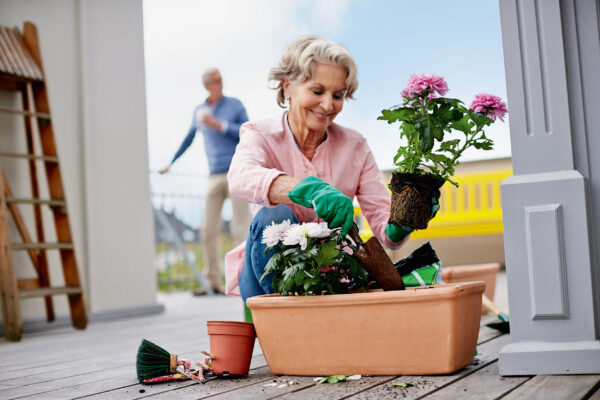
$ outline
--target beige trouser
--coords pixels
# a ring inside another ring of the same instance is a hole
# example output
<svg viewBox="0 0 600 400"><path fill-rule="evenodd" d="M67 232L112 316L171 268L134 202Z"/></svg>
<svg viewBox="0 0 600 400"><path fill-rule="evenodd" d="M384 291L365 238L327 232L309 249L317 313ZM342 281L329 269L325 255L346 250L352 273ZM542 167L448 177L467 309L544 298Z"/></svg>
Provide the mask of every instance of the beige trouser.
<svg viewBox="0 0 600 400"><path fill-rule="evenodd" d="M215 174L209 176L204 219L202 226L202 236L204 260L208 272L207 275L209 282L214 289L222 289L222 284L221 261L219 255L219 235L221 231L222 223L221 213L224 201L228 197L230 198L233 210L233 215L230 226L234 244L237 245L245 240L248 232L249 226L251 221L248 203L245 201L230 195L227 180L227 173Z"/></svg>

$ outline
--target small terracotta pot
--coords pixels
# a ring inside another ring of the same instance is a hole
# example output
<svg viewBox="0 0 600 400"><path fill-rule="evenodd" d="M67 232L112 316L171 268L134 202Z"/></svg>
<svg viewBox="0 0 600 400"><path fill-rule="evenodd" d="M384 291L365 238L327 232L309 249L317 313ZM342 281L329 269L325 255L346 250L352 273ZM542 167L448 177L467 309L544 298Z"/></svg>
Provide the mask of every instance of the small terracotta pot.
<svg viewBox="0 0 600 400"><path fill-rule="evenodd" d="M415 229L426 229L432 213L432 199L434 194L443 185L445 181L431 174L421 174L393 173L391 181L391 191L392 191L390 223Z"/></svg>
<svg viewBox="0 0 600 400"><path fill-rule="evenodd" d="M473 362L479 329L482 294L485 286L483 282L472 282L411 288L401 291L396 291L316 296L291 296L267 295L252 297L247 300L247 305L251 309L259 341L272 374L291 375L324 376L338 374L387 375L423 375L451 373Z"/></svg>
<svg viewBox="0 0 600 400"><path fill-rule="evenodd" d="M468 282L479 281L484 281L486 285L484 293L489 300L494 300L496 281L497 274L500 268L500 263L489 263L487 264L478 264L454 266L444 266L442 270L442 280L446 283ZM486 314L489 310L482 306L482 314Z"/></svg>
<svg viewBox="0 0 600 400"><path fill-rule="evenodd" d="M207 327L210 338L210 345L211 353L215 355L215 359L212 362L212 371L217 374L227 373L230 375L248 375L256 334L253 323L244 322L224 321L207 321Z"/></svg>

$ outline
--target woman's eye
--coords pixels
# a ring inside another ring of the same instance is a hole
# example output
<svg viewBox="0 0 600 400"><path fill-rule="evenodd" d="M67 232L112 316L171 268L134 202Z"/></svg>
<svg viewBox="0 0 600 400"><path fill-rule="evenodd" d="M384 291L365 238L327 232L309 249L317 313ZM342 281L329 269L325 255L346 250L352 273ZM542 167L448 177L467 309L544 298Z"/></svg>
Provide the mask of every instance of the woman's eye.
<svg viewBox="0 0 600 400"><path fill-rule="evenodd" d="M319 90L312 90L313 93L317 95L321 95L323 93Z"/></svg>
<svg viewBox="0 0 600 400"><path fill-rule="evenodd" d="M342 99L344 96L340 94L335 94L332 96L336 99Z"/></svg>

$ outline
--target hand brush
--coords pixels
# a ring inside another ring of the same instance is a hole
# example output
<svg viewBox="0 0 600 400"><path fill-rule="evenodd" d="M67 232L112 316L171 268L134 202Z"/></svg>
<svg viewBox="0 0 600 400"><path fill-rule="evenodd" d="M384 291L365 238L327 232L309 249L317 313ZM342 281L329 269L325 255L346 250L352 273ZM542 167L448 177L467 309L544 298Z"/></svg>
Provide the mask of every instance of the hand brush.
<svg viewBox="0 0 600 400"><path fill-rule="evenodd" d="M484 294L482 297L482 302L484 306L493 313L499 318L501 322L490 323L485 326L495 329L503 333L510 333L509 317L504 313Z"/></svg>
<svg viewBox="0 0 600 400"><path fill-rule="evenodd" d="M143 338L137 353L136 364L137 376L140 383L145 383L144 380L161 376L172 374L174 374L179 363L177 355L171 354L159 346Z"/></svg>

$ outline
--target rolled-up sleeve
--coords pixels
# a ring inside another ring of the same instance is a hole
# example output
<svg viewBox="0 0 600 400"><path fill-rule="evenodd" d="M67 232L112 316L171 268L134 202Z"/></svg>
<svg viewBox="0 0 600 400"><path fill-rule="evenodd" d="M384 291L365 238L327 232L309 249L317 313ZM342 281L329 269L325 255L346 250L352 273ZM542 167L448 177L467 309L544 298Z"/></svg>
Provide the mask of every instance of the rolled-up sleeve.
<svg viewBox="0 0 600 400"><path fill-rule="evenodd" d="M377 166L373 155L368 147L365 140L360 147L358 153L364 160L356 196L360 205L363 214L367 220L374 234L380 242L391 249L395 249L400 247L408 240L408 236L400 242L392 242L386 235L385 230L390 216L391 204L390 196L382 180L381 172Z"/></svg>
<svg viewBox="0 0 600 400"><path fill-rule="evenodd" d="M228 174L228 185L231 194L252 203L259 204L268 207L274 207L278 204L272 204L269 202L268 195L272 182L280 175L285 175L285 172L269 167L270 159L264 137L256 134L258 127L252 123L244 123L240 130L240 141L236 148Z"/></svg>

